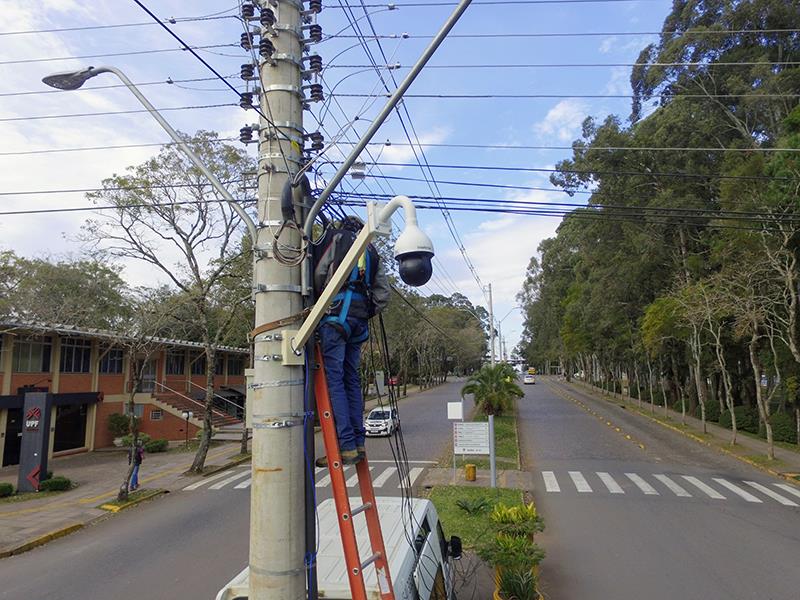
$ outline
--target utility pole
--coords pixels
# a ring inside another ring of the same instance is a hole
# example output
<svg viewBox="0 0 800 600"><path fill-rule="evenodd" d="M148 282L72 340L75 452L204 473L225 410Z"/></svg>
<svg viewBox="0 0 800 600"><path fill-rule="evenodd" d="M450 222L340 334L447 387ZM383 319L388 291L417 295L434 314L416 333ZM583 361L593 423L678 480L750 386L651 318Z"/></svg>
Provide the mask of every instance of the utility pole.
<svg viewBox="0 0 800 600"><path fill-rule="evenodd" d="M489 311L490 333L490 348L491 366L495 366L495 346L494 342L495 338L495 329L493 313L492 288L491 282L488 286L488 297Z"/></svg>
<svg viewBox="0 0 800 600"><path fill-rule="evenodd" d="M304 370L302 366L286 366L287 354L282 347L283 336L276 330L255 337L255 372L251 391L253 436L249 565L249 600L296 600L305 596L304 466L303 461ZM258 149L258 238L254 284L256 316L255 327L297 314L302 308L300 266L288 266L276 260L272 251L273 237L281 224L281 195L288 178L299 171L303 141L302 38L302 3L296 0L260 1L261 20L258 68L262 85L260 100L261 111L272 123L261 117ZM299 248L301 241L297 230L285 229L281 235L281 244Z"/></svg>

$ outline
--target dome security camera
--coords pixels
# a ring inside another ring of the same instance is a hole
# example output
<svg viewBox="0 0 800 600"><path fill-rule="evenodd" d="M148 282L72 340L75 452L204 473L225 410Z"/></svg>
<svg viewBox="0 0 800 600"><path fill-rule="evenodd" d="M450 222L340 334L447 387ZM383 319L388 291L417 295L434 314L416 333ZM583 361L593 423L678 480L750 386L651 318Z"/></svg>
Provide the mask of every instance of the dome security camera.
<svg viewBox="0 0 800 600"><path fill-rule="evenodd" d="M433 245L429 237L414 223L407 222L406 227L395 243L394 256L398 262L400 278L408 285L418 287L427 283L432 275L432 267L431 260L434 256Z"/></svg>

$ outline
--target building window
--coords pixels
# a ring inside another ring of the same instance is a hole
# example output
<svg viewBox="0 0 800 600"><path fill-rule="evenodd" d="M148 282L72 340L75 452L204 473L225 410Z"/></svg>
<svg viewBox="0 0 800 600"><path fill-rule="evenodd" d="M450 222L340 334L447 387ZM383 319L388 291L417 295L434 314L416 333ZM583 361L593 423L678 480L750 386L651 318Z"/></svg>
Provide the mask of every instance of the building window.
<svg viewBox="0 0 800 600"><path fill-rule="evenodd" d="M215 357L215 375L220 375L218 376L224 375L225 357L218 353Z"/></svg>
<svg viewBox="0 0 800 600"><path fill-rule="evenodd" d="M161 421L163 418L163 413L161 409L151 409L150 414L150 420L153 421Z"/></svg>
<svg viewBox="0 0 800 600"><path fill-rule="evenodd" d="M144 413L144 404L134 404L134 416L138 418L142 418ZM128 416L130 413L129 406L128 402L124 403L123 414Z"/></svg>
<svg viewBox="0 0 800 600"><path fill-rule="evenodd" d="M60 366L61 373L90 373L91 346L91 341L89 340L70 338L64 338L61 343Z"/></svg>
<svg viewBox="0 0 800 600"><path fill-rule="evenodd" d="M12 370L19 373L30 372L50 372L51 346L51 337L38 338L20 339L14 343L13 348Z"/></svg>
<svg viewBox="0 0 800 600"><path fill-rule="evenodd" d="M192 361L191 364L191 375L206 375L206 357L205 353L192 353L190 357Z"/></svg>
<svg viewBox="0 0 800 600"><path fill-rule="evenodd" d="M228 376L240 376L244 374L245 362L245 356L241 355L228 355Z"/></svg>
<svg viewBox="0 0 800 600"><path fill-rule="evenodd" d="M109 348L101 348L101 357L99 367L99 372L102 374L119 374L123 373L123 368L124 350L120 348Z"/></svg>
<svg viewBox="0 0 800 600"><path fill-rule="evenodd" d="M166 359L166 375L185 375L185 358L186 360L185 352L181 351L168 351Z"/></svg>

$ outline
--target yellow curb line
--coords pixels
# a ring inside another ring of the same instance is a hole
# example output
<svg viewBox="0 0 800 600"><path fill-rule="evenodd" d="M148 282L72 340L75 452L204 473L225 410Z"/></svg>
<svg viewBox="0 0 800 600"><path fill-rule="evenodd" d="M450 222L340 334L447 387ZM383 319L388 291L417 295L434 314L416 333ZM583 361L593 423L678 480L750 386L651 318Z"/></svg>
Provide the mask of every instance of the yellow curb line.
<svg viewBox="0 0 800 600"><path fill-rule="evenodd" d="M203 473L201 477L206 477L249 461L252 459L252 455L248 455L239 458L228 462L215 468Z"/></svg>
<svg viewBox="0 0 800 600"><path fill-rule="evenodd" d="M116 513L136 505L147 500L154 498L160 495L168 493L168 491L163 489L154 489L156 490L151 490L140 496L134 499L118 505L114 504L103 504L99 506L99 508L105 510Z"/></svg>
<svg viewBox="0 0 800 600"><path fill-rule="evenodd" d="M20 554L58 538L63 537L81 529L85 526L81 523L75 523L50 532L33 539L12 549L0 552L0 559Z"/></svg>

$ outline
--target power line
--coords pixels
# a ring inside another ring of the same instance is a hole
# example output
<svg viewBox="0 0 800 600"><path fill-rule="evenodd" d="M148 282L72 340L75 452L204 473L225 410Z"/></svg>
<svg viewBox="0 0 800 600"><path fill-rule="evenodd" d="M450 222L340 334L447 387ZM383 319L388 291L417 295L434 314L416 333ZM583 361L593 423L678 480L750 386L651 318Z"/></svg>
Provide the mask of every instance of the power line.
<svg viewBox="0 0 800 600"><path fill-rule="evenodd" d="M614 146L593 146L589 147L579 147L578 150L593 151L666 151L674 152L679 151L726 152L800 152L800 148L772 148L768 147L742 148L696 147L636 147ZM425 143L424 146L435 148L491 149L512 150L565 150L570 151L577 149L572 146L520 145L504 144L473 144L451 143ZM406 142L398 142L388 141L386 142L372 142L368 145L379 146L408 146Z"/></svg>
<svg viewBox="0 0 800 600"><path fill-rule="evenodd" d="M0 31L0 36L9 36L33 34L55 33L79 31L100 30L123 28L146 26L153 26L155 23L149 21L147 22L126 23L105 25L85 26L31 30L5 31ZM233 19L238 19L237 15L211 15L209 16L181 17L165 19L165 23L175 24L187 22L210 21L235 18ZM228 12L233 9L230 9L223 12Z"/></svg>
<svg viewBox="0 0 800 600"><path fill-rule="evenodd" d="M573 98L580 99L628 99L638 97L631 94L500 94L496 93L458 94L424 93L404 94L404 98L433 99L569 99ZM670 94L648 94L646 99L706 99L757 98L761 99L774 98L795 98L800 97L799 93L760 93L756 92L735 94L688 94L679 92ZM352 93L336 93L331 96L359 98L372 97L376 94ZM386 98L391 94L384 94Z"/></svg>
<svg viewBox="0 0 800 600"><path fill-rule="evenodd" d="M197 187L198 184L149 184L141 186L112 186L104 187L55 189L35 190L0 191L0 197L5 196L38 195L60 194L81 193L88 193L110 191L130 191L156 189L165 189L192 188ZM244 180L230 180L219 182L225 185L237 183L243 183ZM209 182L199 184L202 187L213 185Z"/></svg>
<svg viewBox="0 0 800 600"><path fill-rule="evenodd" d="M124 115L150 112L145 109L133 109L121 111L106 111L87 113L80 113L15 117L0 118L0 122L28 121L58 119L82 117L109 116ZM229 107L236 107L236 104L227 103L223 104L200 105L159 108L158 112L207 109Z"/></svg>
<svg viewBox="0 0 800 600"><path fill-rule="evenodd" d="M431 69L495 69L499 68L504 69L569 68L598 68L637 67L712 67L723 66L727 67L758 66L795 66L800 65L800 61L745 61L743 62L663 62L641 63L498 63L494 64L488 63L466 64L436 64L425 66ZM366 65L352 65L326 64L324 68L333 69L359 69L370 68ZM410 66L396 64L384 66L394 69L410 69Z"/></svg>
<svg viewBox="0 0 800 600"><path fill-rule="evenodd" d="M621 31L599 32L550 32L486 33L452 33L448 35L448 39L484 39L501 38L505 39L520 38L586 37L614 37L649 36L703 36L726 35L738 35L755 34L762 35L792 33L800 32L800 29L740 29L736 30L717 29L713 30L696 31L692 30L686 31L677 30L659 31ZM431 39L434 35L401 33L402 34L387 34L371 36L366 39ZM358 36L343 34L335 37L343 39L354 39Z"/></svg>
<svg viewBox="0 0 800 600"><path fill-rule="evenodd" d="M125 204L124 206L112 205L107 205L80 207L67 207L48 209L29 209L0 212L0 216L14 216L43 214L66 213L99 211L112 210L126 210L136 208L166 207L175 206L203 204L223 204L229 201L225 199L205 199L200 201L196 200L188 201L178 201L166 203L153 203ZM255 203L256 199L243 199L238 201L242 204L247 205Z"/></svg>
<svg viewBox="0 0 800 600"><path fill-rule="evenodd" d="M166 142L154 143L126 144L116 145L65 148L41 149L26 151L22 151L0 152L0 156L17 156L47 154L64 153L88 151L102 151L120 149L142 148L147 147L165 147L177 145L174 141L164 141ZM220 141L238 141L239 137L231 137L229 138L216 138Z"/></svg>
<svg viewBox="0 0 800 600"><path fill-rule="evenodd" d="M123 52L94 54L90 55L75 56L53 57L0 61L0 65L26 64L72 60L85 60L89 59L128 56L146 55L162 53L179 52L186 50L192 51L197 49L201 50L219 48L238 47L238 44L215 44L181 48L170 48Z"/></svg>
<svg viewBox="0 0 800 600"><path fill-rule="evenodd" d="M643 1L646 2L655 2L660 0L483 0L479 0L471 3L471 6L528 5L555 4L576 4L599 3L617 3ZM458 2L438 1L431 1L427 2L390 3L397 9L403 8L436 7L442 7L457 6ZM390 4L367 4L361 3L360 5L350 4L343 4L342 7L347 8L379 8L388 7ZM334 8L337 6L331 5L325 5L325 8Z"/></svg>
<svg viewBox="0 0 800 600"><path fill-rule="evenodd" d="M201 78L179 79L166 78L166 80L139 82L133 83L137 87L141 87L157 85L175 85L185 83L193 83L211 81L216 81L216 77L203 77ZM10 97L36 95L53 94L63 93L65 90L51 89L45 90L33 90L18 92L14 92L0 93L0 97ZM89 91L128 87L124 84L107 84L109 85L89 86L83 86L75 90L71 90L71 93ZM227 78L238 77L238 73L236 76L232 75ZM207 91L219 91L217 90L204 90Z"/></svg>

